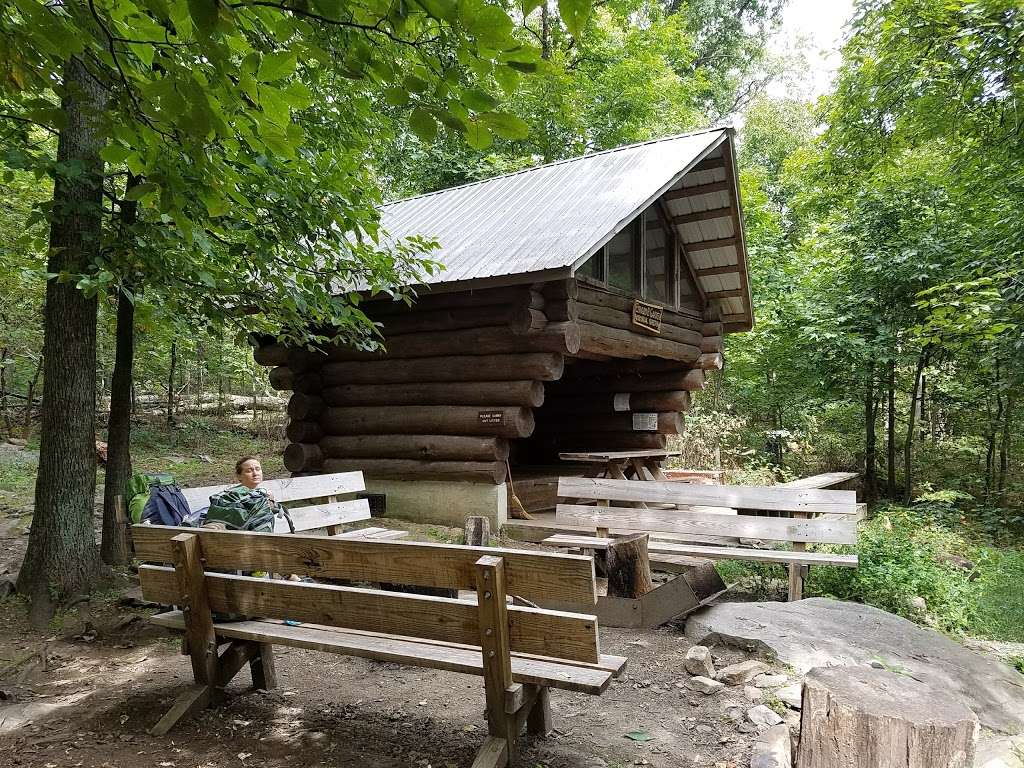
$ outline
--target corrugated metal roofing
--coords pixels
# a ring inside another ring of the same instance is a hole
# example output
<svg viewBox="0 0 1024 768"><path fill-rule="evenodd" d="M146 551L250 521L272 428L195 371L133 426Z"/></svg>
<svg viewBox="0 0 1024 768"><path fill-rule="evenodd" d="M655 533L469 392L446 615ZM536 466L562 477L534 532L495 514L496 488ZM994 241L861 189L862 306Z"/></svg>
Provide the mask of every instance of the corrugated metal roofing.
<svg viewBox="0 0 1024 768"><path fill-rule="evenodd" d="M429 256L445 266L439 273L425 280L430 284L531 273L567 268L594 251L676 181L684 171L712 149L728 134L723 128L642 143L559 162L391 203L382 207L382 228L394 239L418 235L436 240L441 247Z"/></svg>

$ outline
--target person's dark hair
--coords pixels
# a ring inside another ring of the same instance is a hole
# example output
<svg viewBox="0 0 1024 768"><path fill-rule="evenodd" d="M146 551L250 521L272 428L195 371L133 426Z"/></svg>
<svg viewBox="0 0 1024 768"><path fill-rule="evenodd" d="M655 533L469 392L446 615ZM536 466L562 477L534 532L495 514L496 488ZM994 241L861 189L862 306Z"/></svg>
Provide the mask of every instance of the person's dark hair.
<svg viewBox="0 0 1024 768"><path fill-rule="evenodd" d="M260 459L255 456L244 456L236 462L235 469L235 474L237 475L241 474L243 466L246 462L253 460L260 461Z"/></svg>

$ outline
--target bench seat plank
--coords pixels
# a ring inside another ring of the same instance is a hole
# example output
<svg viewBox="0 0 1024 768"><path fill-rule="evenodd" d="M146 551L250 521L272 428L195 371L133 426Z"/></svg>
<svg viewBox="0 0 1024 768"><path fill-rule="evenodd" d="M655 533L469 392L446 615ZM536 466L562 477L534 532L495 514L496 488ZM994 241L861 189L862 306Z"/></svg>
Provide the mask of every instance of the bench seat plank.
<svg viewBox="0 0 1024 768"><path fill-rule="evenodd" d="M206 572L205 583L210 609L217 612L280 618L387 634L406 634L425 639L471 643L478 639L480 634L477 606L469 602L449 598L413 595L361 588L263 579L223 573ZM598 657L597 618L592 615L514 606L508 609L509 635L512 648L517 651L593 663ZM147 600L168 605L183 603L174 569L144 564L139 570L140 584ZM395 547L402 542L386 542Z"/></svg>
<svg viewBox="0 0 1024 768"><path fill-rule="evenodd" d="M347 501L297 507L287 510L296 532L312 530L347 523L372 519L368 499L355 499ZM283 517L275 518L274 533L289 533L288 523Z"/></svg>
<svg viewBox="0 0 1024 768"><path fill-rule="evenodd" d="M652 554L680 555L710 559L729 560L743 560L757 562L794 563L805 565L823 565L843 567L857 567L859 556L816 552L707 546L672 543L649 539L648 551ZM542 543L550 546L595 549L605 549L613 539L597 537L577 536L559 534L546 538Z"/></svg>
<svg viewBox="0 0 1024 768"><path fill-rule="evenodd" d="M295 534L248 533L242 538L237 533L200 528L153 526L134 526L132 531L137 559L146 562L173 563L170 539L181 532L199 535L206 569L263 570L307 576L317 579L344 579L445 588L474 588L473 565L482 555L495 555L504 558L509 593L534 601L553 599L593 606L597 603L593 563L590 558L529 550L451 545L447 544L330 537Z"/></svg>
<svg viewBox="0 0 1024 768"><path fill-rule="evenodd" d="M342 654L377 660L476 675L483 675L482 657L479 647L441 642L434 642L312 625L292 626L265 620L214 623L217 636ZM517 682L549 686L561 689L597 695L607 688L611 679L624 668L625 658L613 656L601 656L597 665L559 663L527 655L512 653L512 675ZM170 629L183 630L185 625L182 611L172 611L151 617L153 623Z"/></svg>
<svg viewBox="0 0 1024 768"><path fill-rule="evenodd" d="M789 488L776 486L720 486L667 482L639 482L628 480L570 477L559 477L558 497L566 498L673 504L696 506L710 506L790 512L856 514L856 493L852 491Z"/></svg>
<svg viewBox="0 0 1024 768"><path fill-rule="evenodd" d="M741 515L725 515L672 510L660 510L560 504L556 507L556 522L594 528L612 528L642 532L656 531L690 534L721 535L794 542L856 544L856 522L852 517L848 520L784 518L775 518ZM649 483L632 483L638 486L653 485Z"/></svg>
<svg viewBox="0 0 1024 768"><path fill-rule="evenodd" d="M860 473L852 472L830 472L802 478L796 480L778 484L776 487L795 489L824 489L852 481L858 477Z"/></svg>
<svg viewBox="0 0 1024 768"><path fill-rule="evenodd" d="M375 527L369 527L337 534L331 538L340 539L357 539L368 538L378 540L399 539L408 536L408 531L390 529Z"/></svg>

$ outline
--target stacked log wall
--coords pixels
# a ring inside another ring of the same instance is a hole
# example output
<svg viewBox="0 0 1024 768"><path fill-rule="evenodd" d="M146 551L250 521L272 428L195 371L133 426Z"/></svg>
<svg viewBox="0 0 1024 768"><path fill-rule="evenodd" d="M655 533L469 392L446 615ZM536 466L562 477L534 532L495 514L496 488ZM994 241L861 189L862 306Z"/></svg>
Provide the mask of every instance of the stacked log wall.
<svg viewBox="0 0 1024 768"><path fill-rule="evenodd" d="M664 311L662 333L645 332L634 327L628 310L633 300L570 281L422 296L411 308L400 302L369 301L361 307L382 328L387 351L371 351L335 346L314 350L288 348L271 342L255 349L256 362L271 367L270 384L277 390L291 390L285 466L294 473L329 472L361 469L371 475L411 478L464 479L498 484L505 481L510 451L519 463L557 462L557 451L664 447L668 435L679 433L692 390L704 387L705 372L721 349L721 324L690 313ZM640 419L641 430L633 422L635 413L654 414Z"/></svg>

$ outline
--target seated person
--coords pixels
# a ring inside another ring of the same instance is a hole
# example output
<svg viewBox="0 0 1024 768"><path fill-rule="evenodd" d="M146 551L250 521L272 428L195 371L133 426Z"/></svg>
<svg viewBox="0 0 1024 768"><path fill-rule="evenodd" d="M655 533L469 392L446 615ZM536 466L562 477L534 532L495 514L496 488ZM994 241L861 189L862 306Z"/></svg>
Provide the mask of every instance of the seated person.
<svg viewBox="0 0 1024 768"><path fill-rule="evenodd" d="M237 461L235 467L235 475L239 485L249 489L258 490L272 500L274 500L274 496L271 490L258 488L263 481L263 472L260 460L256 457L250 456L245 456Z"/></svg>
<svg viewBox="0 0 1024 768"><path fill-rule="evenodd" d="M205 527L233 530L241 530L270 532L274 530L274 515L283 517L287 521L289 529L294 530L289 517L283 507L277 504L271 491L259 485L264 481L262 468L259 458L246 456L236 462L235 473L238 484L213 495L206 517Z"/></svg>

